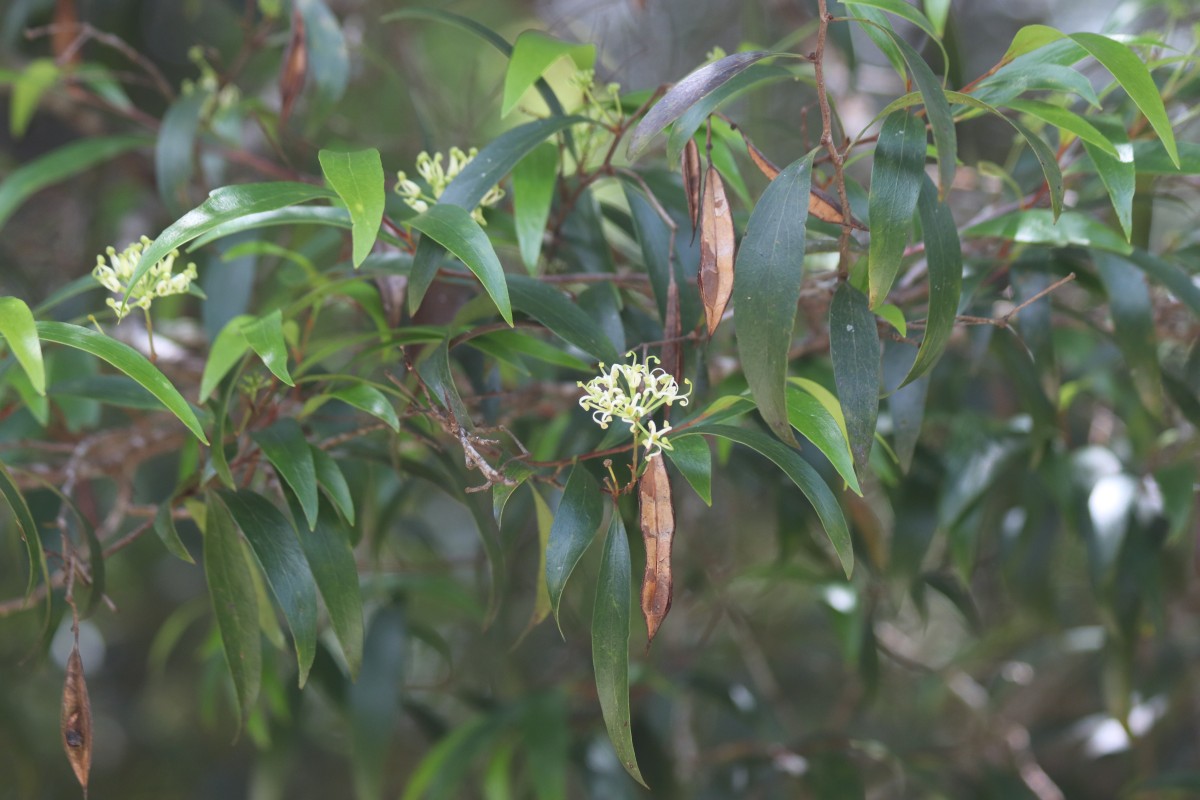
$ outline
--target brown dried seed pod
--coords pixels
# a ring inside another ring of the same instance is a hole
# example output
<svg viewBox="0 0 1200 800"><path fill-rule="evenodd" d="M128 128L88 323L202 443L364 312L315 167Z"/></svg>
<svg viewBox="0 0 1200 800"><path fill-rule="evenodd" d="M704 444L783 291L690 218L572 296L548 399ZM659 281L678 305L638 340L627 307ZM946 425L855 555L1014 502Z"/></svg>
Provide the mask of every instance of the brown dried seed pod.
<svg viewBox="0 0 1200 800"><path fill-rule="evenodd" d="M735 230L722 179L718 171L710 165L705 176L704 204L701 213L701 259L698 277L699 287L705 310L708 334L712 335L718 326L732 293L734 281L735 249Z"/></svg>
<svg viewBox="0 0 1200 800"><path fill-rule="evenodd" d="M65 752L86 797L88 788L88 779L92 757L92 720L88 692L77 642L67 662L60 721L60 725Z"/></svg>
<svg viewBox="0 0 1200 800"><path fill-rule="evenodd" d="M697 228L701 201L701 171L698 147L694 139L689 139L681 155L681 171L690 220L694 234Z"/></svg>
<svg viewBox="0 0 1200 800"><path fill-rule="evenodd" d="M646 554L646 562L641 594L641 608L647 624L649 646L671 607L673 591L672 567L671 562L675 523L670 483L665 469L664 458L661 454L650 459L639 484L640 520Z"/></svg>

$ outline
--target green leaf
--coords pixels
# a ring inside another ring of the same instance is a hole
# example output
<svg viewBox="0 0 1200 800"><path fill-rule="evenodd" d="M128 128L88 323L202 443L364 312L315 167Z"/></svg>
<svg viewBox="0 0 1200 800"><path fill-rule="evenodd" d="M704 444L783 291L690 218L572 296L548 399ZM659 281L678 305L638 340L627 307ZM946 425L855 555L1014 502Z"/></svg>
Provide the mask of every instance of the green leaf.
<svg viewBox="0 0 1200 800"><path fill-rule="evenodd" d="M927 15L935 30L937 38L941 39L944 35L946 25L951 7L951 0L923 0L923 6Z"/></svg>
<svg viewBox="0 0 1200 800"><path fill-rule="evenodd" d="M420 214L406 220L406 224L420 231L456 256L474 273L493 300L505 321L512 325L511 306L503 269L487 235L467 210L454 205L439 203Z"/></svg>
<svg viewBox="0 0 1200 800"><path fill-rule="evenodd" d="M173 514L174 498L172 500L161 504L155 516L153 525L155 532L163 543L169 553L190 564L195 564L194 559L181 540L177 531Z"/></svg>
<svg viewBox="0 0 1200 800"><path fill-rule="evenodd" d="M1076 94L1094 108L1100 109L1100 100L1088 79L1073 68L1054 64L1039 64L1022 67L1015 64L1000 71L980 84L976 92L980 99L993 104L1003 103L1027 91L1054 91Z"/></svg>
<svg viewBox="0 0 1200 800"><path fill-rule="evenodd" d="M861 496L862 490L856 475L849 442L843 429L839 422L818 398L797 388L789 386L787 391L789 422L825 455L852 491Z"/></svg>
<svg viewBox="0 0 1200 800"><path fill-rule="evenodd" d="M553 613L557 623L562 595L569 577L598 530L602 521L604 510L600 487L582 463L576 463L569 476L551 528L546 557L546 582Z"/></svg>
<svg viewBox="0 0 1200 800"><path fill-rule="evenodd" d="M898 110L888 115L883 122L874 156L868 202L871 233L869 248L869 271L870 307L875 308L884 302L897 275L912 226L912 221L923 176L926 150L925 122L907 111Z"/></svg>
<svg viewBox="0 0 1200 800"><path fill-rule="evenodd" d="M235 492L218 491L218 495L249 543L291 630L297 655L300 687L304 686L315 655L316 643L317 605L315 580L291 522L267 499L249 489Z"/></svg>
<svg viewBox="0 0 1200 800"><path fill-rule="evenodd" d="M1074 245L1109 251L1124 255L1131 253L1131 247L1121 236L1108 227L1082 213L1070 211L1063 212L1056 223L1048 209L1029 209L1014 212L977 224L963 231L964 237L977 238L998 238L1014 242L1063 247Z"/></svg>
<svg viewBox="0 0 1200 800"><path fill-rule="evenodd" d="M458 425L469 431L473 430L474 426L469 413L462 401L452 374L449 361L448 340L443 340L439 346L430 351L429 355L418 364L418 373L428 390L441 405L451 411Z"/></svg>
<svg viewBox="0 0 1200 800"><path fill-rule="evenodd" d="M345 204L351 218L353 247L352 261L355 268L359 267L373 248L382 220L385 204L385 178L379 151L374 148L352 152L319 151L318 157L325 179Z"/></svg>
<svg viewBox="0 0 1200 800"><path fill-rule="evenodd" d="M999 63L1006 64L1018 57L1034 51L1063 38L1063 34L1054 28L1042 25L1028 25L1020 29L1015 35L1009 47Z"/></svg>
<svg viewBox="0 0 1200 800"><path fill-rule="evenodd" d="M337 19L323 0L294 0L293 8L303 17L308 63L307 74L315 89L315 104L318 114L323 114L339 101L348 86L350 74L350 61L348 47Z"/></svg>
<svg viewBox="0 0 1200 800"><path fill-rule="evenodd" d="M1144 278L1128 260L1108 253L1098 252L1094 254L1096 267L1109 298L1109 311L1113 319L1114 338L1132 374L1134 383L1144 403L1151 411L1157 411L1161 404L1162 389L1157 354L1154 306Z"/></svg>
<svg viewBox="0 0 1200 800"><path fill-rule="evenodd" d="M211 492L206 499L203 558L205 574L228 668L234 684L239 723L247 719L259 693L262 678L261 639L258 616L258 606L253 577L235 524L224 504Z"/></svg>
<svg viewBox="0 0 1200 800"><path fill-rule="evenodd" d="M566 342L575 346L602 362L611 364L619 360L620 356L612 343L581 307L557 289L538 280L520 275L509 275L508 286L513 307L535 319Z"/></svg>
<svg viewBox="0 0 1200 800"><path fill-rule="evenodd" d="M217 335L212 344L202 373L198 402L205 402L220 382L249 349L249 344L242 332L243 325L255 319L248 315L239 315L230 320Z"/></svg>
<svg viewBox="0 0 1200 800"><path fill-rule="evenodd" d="M363 609L357 567L348 531L329 504L320 501L316 526L310 530L302 525L296 527L302 548L329 615L331 625L343 651L352 679L357 677L363 658ZM293 493L285 492L293 518L299 520L304 512Z"/></svg>
<svg viewBox="0 0 1200 800"><path fill-rule="evenodd" d="M130 377L156 397L166 409L170 411L204 444L208 444L198 419L192 409L166 377L143 356L131 347L88 328L54 321L37 322L38 335L42 340L68 346L90 354L108 363Z"/></svg>
<svg viewBox="0 0 1200 800"><path fill-rule="evenodd" d="M787 416L785 393L789 349L792 339L803 271L805 244L805 220L808 213L813 151L789 165L771 182L753 210L736 257L734 292L738 350L751 392L763 417L771 428L784 442L794 445L795 441Z"/></svg>
<svg viewBox="0 0 1200 800"><path fill-rule="evenodd" d="M909 371L916 355L909 346L898 342L889 342L885 347L883 365L885 387L891 390L888 396L888 405L893 427L893 448L902 470L906 472L910 469L921 430L927 393L930 381L927 376L915 380L902 387L897 388Z"/></svg>
<svg viewBox="0 0 1200 800"><path fill-rule="evenodd" d="M201 205L184 215L160 234L143 252L128 285L135 285L152 266L171 252L223 223L246 215L275 210L319 198L333 199L337 196L326 188L303 183L270 182L228 186L215 189Z"/></svg>
<svg viewBox="0 0 1200 800"><path fill-rule="evenodd" d="M1196 316L1200 318L1200 288L1194 283L1191 275L1178 266L1139 248L1135 248L1126 258L1150 277L1166 288L1180 301L1189 307Z"/></svg>
<svg viewBox="0 0 1200 800"><path fill-rule="evenodd" d="M873 7L900 17L923 31L932 39L936 41L941 37L930 20L916 8L901 0L845 0L845 6L866 6Z"/></svg>
<svg viewBox="0 0 1200 800"><path fill-rule="evenodd" d="M671 441L672 448L662 450L704 502L711 507L712 503L712 463L711 452L707 443L701 438L685 438Z"/></svg>
<svg viewBox="0 0 1200 800"><path fill-rule="evenodd" d="M141 135L129 135L80 139L29 162L9 173L0 183L0 229L17 208L29 197L43 188L69 178L90 168L95 165L112 159L130 150L150 144L153 140Z"/></svg>
<svg viewBox="0 0 1200 800"><path fill-rule="evenodd" d="M814 468L796 451L758 431L717 424L700 424L681 432L674 437L679 439L697 435L713 435L747 446L774 462L801 490L812 504L819 517L847 578L853 573L854 555L849 531L836 497Z"/></svg>
<svg viewBox="0 0 1200 800"><path fill-rule="evenodd" d="M597 694L608 733L618 758L630 776L643 786L647 785L639 770L633 745L630 718L629 687L629 662L631 567L628 539L619 513L614 509L608 532L597 582L592 624L592 652Z"/></svg>
<svg viewBox="0 0 1200 800"><path fill-rule="evenodd" d="M553 515L545 501L537 490L533 489L532 493L534 501L538 538L538 566L535 579L534 602L529 621L518 642L531 630L545 620L551 611L551 603L546 580L546 572L547 554L550 531L553 524Z"/></svg>
<svg viewBox="0 0 1200 800"><path fill-rule="evenodd" d="M298 423L293 418L282 418L269 427L252 433L252 437L278 474L297 496L310 530L316 526L318 507L318 488L315 464L310 447Z"/></svg>
<svg viewBox="0 0 1200 800"><path fill-rule="evenodd" d="M1007 102L1008 108L1030 115L1075 135L1085 143L1097 148L1114 157L1118 155L1116 148L1102 132L1081 116L1061 106L1037 100L1026 100L1015 99Z"/></svg>
<svg viewBox="0 0 1200 800"><path fill-rule="evenodd" d="M778 54L765 51L751 51L732 54L697 69L676 83L645 115L635 128L629 139L627 152L630 159L635 159L654 136L681 116L685 111L757 61Z"/></svg>
<svg viewBox="0 0 1200 800"><path fill-rule="evenodd" d="M881 352L877 324L864 295L846 283L842 283L834 294L829 313L830 351L836 388L843 411L855 464L860 468L865 467L874 438L878 413L881 377Z"/></svg>
<svg viewBox="0 0 1200 800"><path fill-rule="evenodd" d="M512 173L512 182L514 225L522 260L531 276L536 274L558 175L559 159L557 147L550 143L541 143L515 166Z"/></svg>
<svg viewBox="0 0 1200 800"><path fill-rule="evenodd" d="M350 751L356 797L360 800L380 800L384 795L384 776L397 717L400 713L400 688L403 680L408 633L403 609L390 604L376 612L372 618L365 644L361 671L356 682L349 687L348 704L351 744Z"/></svg>
<svg viewBox="0 0 1200 800"><path fill-rule="evenodd" d="M1134 159L1138 174L1155 175L1177 175L1181 174L1192 175L1200 174L1200 143L1186 141L1179 143L1180 163L1176 165L1158 140L1134 142Z"/></svg>
<svg viewBox="0 0 1200 800"><path fill-rule="evenodd" d="M44 93L57 82L61 70L53 60L46 58L32 60L17 77L11 90L9 114L10 134L15 140L23 137Z"/></svg>
<svg viewBox="0 0 1200 800"><path fill-rule="evenodd" d="M1134 150L1123 125L1115 121L1094 119L1096 126L1115 146L1115 156L1084 140L1083 145L1111 199L1115 213L1125 235L1126 241L1132 241L1132 207L1136 186L1137 168L1134 157Z"/></svg>
<svg viewBox="0 0 1200 800"><path fill-rule="evenodd" d="M19 487L3 462L0 462L0 490L12 511L18 531L25 544L30 568L30 574L25 594L27 599L32 592L39 576L48 588L50 583L50 577L36 523ZM49 602L48 600L47 621L49 620Z"/></svg>
<svg viewBox="0 0 1200 800"><path fill-rule="evenodd" d="M187 248L187 252L192 252L214 241L239 233L262 228L289 225L324 225L346 229L352 229L352 224L348 210L339 206L300 206L281 208L237 217L221 223L195 239ZM381 233L380 238L391 241L388 234Z"/></svg>
<svg viewBox="0 0 1200 800"><path fill-rule="evenodd" d="M342 515L349 525L354 525L355 511L352 497L348 483L341 469L335 460L324 450L314 445L310 445L319 486L326 496Z"/></svg>
<svg viewBox="0 0 1200 800"><path fill-rule="evenodd" d="M0 297L0 338L4 339L18 362L28 377L33 389L40 395L45 395L45 374L40 343L35 322L31 311L25 302L15 297Z"/></svg>
<svg viewBox="0 0 1200 800"><path fill-rule="evenodd" d="M961 245L954 220L946 204L937 199L932 182L926 177L918 201L918 208L924 236L928 266L929 302L925 332L915 360L903 383L907 384L928 372L940 358L952 334L962 289L962 260Z"/></svg>
<svg viewBox="0 0 1200 800"><path fill-rule="evenodd" d="M550 136L575 124L595 123L583 117L555 116L522 125L505 132L486 145L446 188L439 200L439 205L455 205L469 212L474 210L488 191L498 183L522 159ZM416 311L436 273L438 263L444 250L432 239L420 241L415 254L408 287L408 306L411 313Z"/></svg>
<svg viewBox="0 0 1200 800"><path fill-rule="evenodd" d="M277 309L269 314L250 321L244 322L241 326L241 332L249 346L260 357L264 364L279 380L290 386L295 385L287 369L287 347L282 328L282 312Z"/></svg>
<svg viewBox="0 0 1200 800"><path fill-rule="evenodd" d="M529 30L520 34L513 45L504 83L501 117L507 116L516 106L525 92L533 86L551 64L561 57L569 57L578 69L588 69L595 63L596 47L592 44L579 44L562 41L539 31Z"/></svg>
<svg viewBox="0 0 1200 800"><path fill-rule="evenodd" d="M155 175L159 195L171 214L178 215L189 206L188 189L194 173L196 136L205 105L213 99L212 93L202 90L196 90L177 99L170 105L163 116L155 144Z"/></svg>
<svg viewBox="0 0 1200 800"><path fill-rule="evenodd" d="M622 186L629 208L635 236L640 246L644 265L654 293L660 321L665 322L672 265L669 259L671 239L671 231L650 203L641 189L627 183Z"/></svg>
<svg viewBox="0 0 1200 800"><path fill-rule="evenodd" d="M329 395L386 423L394 432L399 432L399 421L394 407L385 394L375 387L362 383L356 383L332 392Z"/></svg>

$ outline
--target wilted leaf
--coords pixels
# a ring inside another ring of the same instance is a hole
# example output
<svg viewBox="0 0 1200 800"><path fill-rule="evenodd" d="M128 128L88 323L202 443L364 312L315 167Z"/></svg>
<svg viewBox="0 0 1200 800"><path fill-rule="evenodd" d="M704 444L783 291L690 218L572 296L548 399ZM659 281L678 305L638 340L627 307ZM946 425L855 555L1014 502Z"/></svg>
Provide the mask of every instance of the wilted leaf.
<svg viewBox="0 0 1200 800"><path fill-rule="evenodd" d="M689 138L681 154L681 171L688 210L693 232L697 229L701 204L701 180L699 151L694 139Z"/></svg>
<svg viewBox="0 0 1200 800"><path fill-rule="evenodd" d="M60 727L66 754L86 798L88 790L88 781L92 757L92 721L89 697L77 641L68 659L62 701Z"/></svg>
<svg viewBox="0 0 1200 800"><path fill-rule="evenodd" d="M752 161L758 168L769 180L773 180L780 173L780 169L755 146L744 131L739 129L747 149L749 155Z"/></svg>
<svg viewBox="0 0 1200 800"><path fill-rule="evenodd" d="M704 305L708 332L711 337L719 324L733 289L734 274L735 234L731 211L728 204L723 182L718 171L710 165L705 176L704 202L701 211L701 258L698 276L699 288Z"/></svg>
<svg viewBox="0 0 1200 800"><path fill-rule="evenodd" d="M650 458L639 484L640 520L646 555L645 569L641 592L641 608L647 624L648 642L652 642L661 624L670 610L672 599L672 569L671 560L675 521L670 484L663 458Z"/></svg>
<svg viewBox="0 0 1200 800"><path fill-rule="evenodd" d="M308 55L304 19L298 7L293 7L290 42L281 67L278 84L281 99L280 126L285 125L290 115L295 102L303 88L308 70Z"/></svg>
<svg viewBox="0 0 1200 800"><path fill-rule="evenodd" d="M867 227L852 215L847 216L844 212L839 201L827 192L813 186L810 190L808 205L809 214L822 221L842 226L846 221L854 229L866 231Z"/></svg>

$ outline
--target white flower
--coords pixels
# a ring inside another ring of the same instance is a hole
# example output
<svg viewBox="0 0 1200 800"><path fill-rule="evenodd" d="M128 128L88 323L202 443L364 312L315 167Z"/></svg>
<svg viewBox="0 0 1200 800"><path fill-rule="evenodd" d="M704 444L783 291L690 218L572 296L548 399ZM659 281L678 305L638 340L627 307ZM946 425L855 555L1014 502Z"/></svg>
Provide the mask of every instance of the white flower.
<svg viewBox="0 0 1200 800"><path fill-rule="evenodd" d="M149 309L153 298L186 293L190 288L191 282L197 278L197 270L194 263L189 263L182 272L173 274L174 266L180 251L174 250L150 267L134 285L129 285L144 249L152 243L148 237L142 236L139 242L132 243L119 253L111 246L106 248L107 264L103 255L97 255L97 263L92 272L93 277L105 288L115 294L127 296L124 300L109 298L105 302L116 314L119 322L134 308Z"/></svg>
<svg viewBox="0 0 1200 800"><path fill-rule="evenodd" d="M617 364L609 368L604 363L599 364L600 375L585 384L581 381L576 384L586 392L579 402L583 409L592 411L593 420L604 430L616 417L628 424L634 437L635 447L640 444L646 448L646 457L651 458L665 449L673 449L665 436L672 429L668 423L659 429L653 419L646 419L664 405L687 404L690 391L681 395L679 385L671 375L661 368L651 368L651 363L658 363L658 359L652 356L641 362L634 360L631 364ZM634 356L632 351L625 356ZM690 387L690 381L684 381Z"/></svg>
<svg viewBox="0 0 1200 800"><path fill-rule="evenodd" d="M449 185L478 154L477 147L464 152L461 148L451 147L446 156L439 152L431 155L423 150L416 159L416 172L426 185L428 192L418 183L410 179L404 171L398 172L394 190L407 205L419 213L426 211L430 205L436 203ZM506 195L499 186L492 186L471 214L480 225L486 224L482 212L482 207L493 207Z"/></svg>

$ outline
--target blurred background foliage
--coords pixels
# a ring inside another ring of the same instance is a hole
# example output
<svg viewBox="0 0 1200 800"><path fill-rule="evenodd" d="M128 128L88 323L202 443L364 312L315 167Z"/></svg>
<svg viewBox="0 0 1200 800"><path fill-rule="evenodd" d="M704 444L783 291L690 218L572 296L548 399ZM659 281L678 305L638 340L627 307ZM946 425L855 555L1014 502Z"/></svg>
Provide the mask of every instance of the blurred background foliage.
<svg viewBox="0 0 1200 800"><path fill-rule="evenodd" d="M811 508L784 477L754 454L734 449L715 472L712 509L678 484L675 605L652 651L631 648L633 735L643 773L658 798L1040 797L1193 796L1199 791L1200 595L1195 584L1197 321L1161 290L1154 294L1158 357L1183 386L1170 404L1145 400L1111 331L1100 288L1084 268L1079 283L1058 295L1054 322L1024 336L1053 353L1043 374L1029 372L1009 331L988 326L962 328L928 385L923 431L907 475L876 449L865 498L847 501L862 568L850 583L828 564ZM263 699L239 736L202 570L167 555L157 538L143 537L108 562L107 587L118 613L101 610L81 631L96 726L92 796L131 798L273 798L415 796L506 798L643 797L612 754L596 702L587 634L599 552L586 556L563 601L564 642L551 622L523 634L534 595L539 546L531 494L514 493L501 530L508 568L497 619L485 626L487 573L470 513L427 481L388 472L388 455L365 443L341 462L355 491L368 627L361 676L350 684L323 638L308 689L299 692L287 650L265 650ZM410 3L330 0L350 52L348 89L335 107L306 92L286 135L276 135L277 80L288 34L284 23L247 48L246 5L234 0L84 0L77 8L94 29L114 33L154 64L171 87L200 78L193 47L219 72L234 68L246 111L229 144L209 146L175 207L157 191L154 160L139 150L33 195L0 228L0 291L37 303L86 272L103 248L160 230L214 186L264 178L255 159L315 174L317 148L378 147L390 172L412 164L418 151L482 145L511 124L498 114L505 58L460 30L419 20L381 26L380 16ZM529 27L598 46L597 76L636 91L681 78L715 47L769 46L790 31L812 30L815 2L702 0L468 0L441 4L512 39ZM57 717L68 625L40 652L39 614L0 615L0 800L70 797L77 791L61 751ZM1072 30L1170 30L1179 53L1195 54L1190 3L953 2L947 36L951 84L961 85L994 65L1019 27L1037 21ZM305 270L282 259L241 255L223 261L224 244L196 252L207 300L176 299L167 335L187 345L212 336L230 319L302 284ZM0 107L0 175L77 139L127 129L62 86L48 93L20 136ZM847 131L856 131L905 88L865 37L834 25L829 84ZM787 164L815 144L821 125L809 86L752 93L732 108L760 147ZM1147 179L1139 212L1152 217L1145 244L1170 251L1196 277L1196 177ZM55 19L54 0L8 0L0 15L0 68L16 70L51 53L49 37L24 34ZM1002 123L975 120L958 126L963 163L993 162L1025 187L1041 175ZM136 469L133 503L162 503L189 456L173 445ZM526 439L543 458L595 440L580 414L553 411ZM1066 248L1032 254L1011 273L1017 296L1029 296L1083 257ZM953 201L960 223L1003 193L1001 179L966 169ZM287 246L320 265L344 258L342 235L316 227L291 233ZM82 397L64 401L68 429L93 430L123 413ZM18 537L0 535L0 589L18 598L25 580ZM160 119L168 105L139 72L125 87L137 110ZM0 443L10 449L39 430L23 410L0 420ZM84 53L120 77L133 72L126 56L92 41ZM50 383L95 371L93 362L58 353ZM980 287L963 312L990 315L1005 285ZM796 373L831 385L828 357L797 361ZM50 491L28 493L35 517L51 521L60 509ZM1195 105L1200 85L1192 65L1175 100ZM352 424L332 411L323 428L330 436ZM120 462L120 440L99 443L105 460ZM199 532L181 522L184 545L199 553ZM61 307L67 316L95 309L79 297ZM192 350L174 368L197 373ZM1196 141L1191 122L1176 131L1181 142ZM754 197L766 181L745 171ZM550 79L567 92L566 71ZM735 203L741 230L749 210Z"/></svg>

